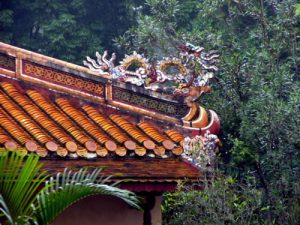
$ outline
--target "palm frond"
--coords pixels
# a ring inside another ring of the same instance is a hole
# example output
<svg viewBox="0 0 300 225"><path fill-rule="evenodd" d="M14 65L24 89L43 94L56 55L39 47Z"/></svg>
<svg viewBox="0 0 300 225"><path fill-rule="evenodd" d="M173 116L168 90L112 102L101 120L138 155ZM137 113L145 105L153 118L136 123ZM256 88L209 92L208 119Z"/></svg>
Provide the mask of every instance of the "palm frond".
<svg viewBox="0 0 300 225"><path fill-rule="evenodd" d="M10 212L2 195L0 193L0 210L1 214L0 215L6 217L8 223L12 225L16 225L15 224L13 220Z"/></svg>
<svg viewBox="0 0 300 225"><path fill-rule="evenodd" d="M99 175L102 169L95 169L92 173L88 173L88 169L82 169L77 172L73 173L69 170L65 168L63 174L59 174L55 177L51 177L47 184L48 188L44 189L37 197L37 201L35 206L34 206L39 224L49 224L65 209L76 202L80 200L89 196L98 194L114 196L121 199L133 207L140 209L139 204L139 200L137 196L133 193L129 191L123 190L113 186L103 184L108 181L107 178L98 179Z"/></svg>
<svg viewBox="0 0 300 225"><path fill-rule="evenodd" d="M27 216L33 216L31 205L35 199L36 194L37 190L41 187L47 177L45 172L41 171L42 164L38 162L39 157L33 154L29 155L25 161L25 156L23 156L14 152L8 152L1 155L0 158L0 191L2 198L1 211L9 213L5 215L10 221L10 223L16 223L16 221Z"/></svg>

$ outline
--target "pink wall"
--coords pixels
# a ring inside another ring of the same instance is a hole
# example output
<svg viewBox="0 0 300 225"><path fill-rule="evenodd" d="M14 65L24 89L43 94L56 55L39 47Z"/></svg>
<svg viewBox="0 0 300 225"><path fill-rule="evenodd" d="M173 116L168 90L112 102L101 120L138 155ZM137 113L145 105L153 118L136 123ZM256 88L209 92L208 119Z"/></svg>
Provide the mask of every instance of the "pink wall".
<svg viewBox="0 0 300 225"><path fill-rule="evenodd" d="M161 205L162 197L160 196L156 196L155 199L155 204L152 210L151 209L151 213L152 225L161 225L162 223L162 218Z"/></svg>
<svg viewBox="0 0 300 225"><path fill-rule="evenodd" d="M121 200L113 197L107 196L91 196L76 203L70 207L53 222L52 225L143 225L143 212L131 208Z"/></svg>

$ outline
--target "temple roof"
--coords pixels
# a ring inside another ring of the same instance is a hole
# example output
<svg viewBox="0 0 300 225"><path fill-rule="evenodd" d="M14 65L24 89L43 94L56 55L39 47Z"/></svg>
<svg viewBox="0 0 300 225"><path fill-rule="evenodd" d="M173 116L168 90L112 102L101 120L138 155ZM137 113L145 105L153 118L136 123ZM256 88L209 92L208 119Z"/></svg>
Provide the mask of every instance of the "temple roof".
<svg viewBox="0 0 300 225"><path fill-rule="evenodd" d="M0 43L0 144L2 153L8 149L25 154L32 152L40 156L47 170L54 173L61 171L66 167L79 168L83 166L96 167L106 167L104 175L115 175L117 180L128 178L133 179L131 183L144 183L140 188L133 186L128 188L134 190L161 191L174 189L178 180L187 179L194 182L203 177L201 170L182 157L183 151L183 141L186 136L201 135L209 126L209 130L218 130L218 120L209 123L205 118L204 129L191 127L186 129L181 119L188 112L188 108L183 103L183 98L148 90L122 82L110 80L105 74L100 76L89 69L2 43ZM168 184L167 186L145 187L145 183L160 184Z"/></svg>

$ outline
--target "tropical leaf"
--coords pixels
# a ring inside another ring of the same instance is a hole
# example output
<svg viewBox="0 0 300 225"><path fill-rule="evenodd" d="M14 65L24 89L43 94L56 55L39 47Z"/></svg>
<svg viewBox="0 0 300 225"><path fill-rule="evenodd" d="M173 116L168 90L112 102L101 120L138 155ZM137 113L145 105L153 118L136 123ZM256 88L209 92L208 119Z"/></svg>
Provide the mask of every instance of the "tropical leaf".
<svg viewBox="0 0 300 225"><path fill-rule="evenodd" d="M108 178L98 178L100 173L102 169L95 169L92 173L88 173L88 171L85 167L85 169L80 169L78 172L72 173L72 171L65 169L62 175L58 173L56 177L51 177L47 184L48 188L43 190L37 197L37 202L34 207L39 224L49 224L64 210L71 205L80 200L89 196L98 194L114 196L121 199L131 206L135 208L140 209L139 204L138 206L139 201L136 195L132 192L120 189L116 187L104 184L104 183L108 181Z"/></svg>
<svg viewBox="0 0 300 225"><path fill-rule="evenodd" d="M296 7L296 11L295 12L298 17L300 14L300 4L297 4Z"/></svg>
<svg viewBox="0 0 300 225"><path fill-rule="evenodd" d="M139 209L139 199L134 193L114 187L120 182L109 185L104 184L109 181L110 177L99 176L102 169L95 169L89 173L87 168L81 169L73 174L71 170L65 169L63 174L58 173L57 175L49 178L45 171L41 171L42 163L38 162L39 158L37 155L31 154L27 157L21 155L14 152L6 152L0 156L0 218L5 218L6 222L11 225L28 224L40 224L45 225L49 224L64 210L71 205L80 200L89 196L98 194L114 196L121 199L133 207Z"/></svg>
<svg viewBox="0 0 300 225"><path fill-rule="evenodd" d="M17 222L21 220L26 220L34 215L31 207L31 205L35 199L38 189L42 187L42 185L47 178L47 176L44 171L41 171L42 164L38 162L39 158L37 155L32 154L28 156L26 161L23 156L14 152L8 152L1 155L0 158L0 190L1 198L0 211L4 214L11 224L18 224Z"/></svg>
<svg viewBox="0 0 300 225"><path fill-rule="evenodd" d="M0 193L0 212L1 212L0 216L2 216L6 217L7 221L11 224L13 225L15 224L13 220L12 219L10 212L2 195Z"/></svg>

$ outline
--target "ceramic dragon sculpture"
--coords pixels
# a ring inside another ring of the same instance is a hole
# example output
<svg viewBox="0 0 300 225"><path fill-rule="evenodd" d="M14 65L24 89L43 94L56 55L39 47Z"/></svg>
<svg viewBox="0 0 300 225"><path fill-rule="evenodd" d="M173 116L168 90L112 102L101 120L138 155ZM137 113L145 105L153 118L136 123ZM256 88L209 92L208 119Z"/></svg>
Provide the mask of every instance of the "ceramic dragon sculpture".
<svg viewBox="0 0 300 225"><path fill-rule="evenodd" d="M96 72L110 76L112 79L130 83L135 85L144 87L146 89L169 94L185 96L185 103L190 109L186 116L182 118L183 125L187 127L196 128L200 128L206 131L214 132L218 130L219 121L217 116L213 111L209 111L211 118L210 124L208 121L208 114L204 108L199 105L196 101L200 97L202 93L210 91L209 84L214 75L218 70L217 64L219 61L219 54L215 51L211 51L205 52L203 47L193 45L188 42L179 46L179 57L171 57L163 59L154 64L150 63L149 60L142 55L135 52L131 55L126 55L119 65L115 66L116 55L113 53L109 59L107 50L102 55L96 52L96 60L88 57L83 62L85 66Z"/></svg>
<svg viewBox="0 0 300 225"><path fill-rule="evenodd" d="M180 57L165 58L157 63L156 65L151 64L144 56L135 52L131 55L125 55L125 57L117 67L115 64L116 57L115 53L112 54L110 59L108 59L108 53L106 50L102 55L97 52L96 55L96 60L88 57L83 62L84 65L101 74L111 75L111 78L131 83L135 85L142 86L146 89L188 96L191 88L201 90L208 85L210 79L213 78L214 74L219 69L215 66L219 59L219 56L216 51L204 52L204 48L187 43L186 44L179 46L180 52ZM197 98L197 95L192 98Z"/></svg>
<svg viewBox="0 0 300 225"><path fill-rule="evenodd" d="M188 113L181 119L183 127L187 129L195 130L200 134L193 137L186 137L183 143L184 152L187 159L202 167L206 167L214 164L215 157L220 142L217 136L220 129L220 122L216 113L212 110L205 110L196 100L205 92L210 91L210 81L218 70L217 64L219 61L219 54L215 51L211 51L205 52L203 47L193 45L189 43L185 43L178 47L180 52L179 57L171 57L163 59L154 64L150 63L149 60L142 55L135 52L131 55L126 55L119 65L115 66L116 55L113 53L109 59L107 50L102 55L96 52L96 60L89 57L82 63L92 70L97 72L101 75L105 74L111 77L111 79L130 83L135 85L144 87L146 89L169 94L184 96L184 102L189 108Z"/></svg>

